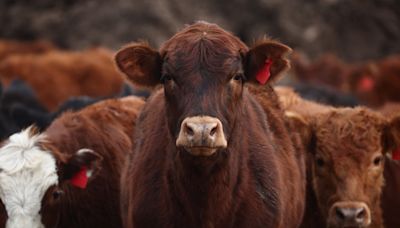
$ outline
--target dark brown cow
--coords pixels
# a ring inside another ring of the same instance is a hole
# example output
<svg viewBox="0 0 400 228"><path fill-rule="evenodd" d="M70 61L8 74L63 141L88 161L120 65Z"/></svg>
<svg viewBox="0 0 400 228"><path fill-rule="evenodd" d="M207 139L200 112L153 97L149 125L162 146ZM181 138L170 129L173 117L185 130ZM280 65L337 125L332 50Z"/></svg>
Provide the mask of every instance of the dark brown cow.
<svg viewBox="0 0 400 228"><path fill-rule="evenodd" d="M387 121L382 115L365 108L333 108L303 100L287 90L283 93L277 88L283 107L298 127L294 128L303 135L303 139L308 152L308 188L306 210L303 227L383 227L381 204L381 194L384 181L383 171L385 154L393 150L397 145L400 128L400 117L394 117L391 121Z"/></svg>
<svg viewBox="0 0 400 228"><path fill-rule="evenodd" d="M398 211L400 207L400 199L399 195L400 189L400 161L391 159L386 157L384 171L385 185L383 189L382 195L382 199L381 206L382 204L384 223L386 228L395 228L400 227L400 219L398 215Z"/></svg>
<svg viewBox="0 0 400 228"><path fill-rule="evenodd" d="M55 111L58 106L72 96L78 96L85 95L95 97L117 95L123 86L123 76L118 72L112 59L112 52L108 50L100 48L96 48L80 52L55 51L39 55L14 55L0 62L0 79L3 84L7 86L15 79L21 79L31 86L35 91L40 102L51 111Z"/></svg>
<svg viewBox="0 0 400 228"><path fill-rule="evenodd" d="M107 100L95 104L75 113L67 112L53 122L44 133L37 133L31 128L15 134L5 141L0 149L0 196L1 200L0 215L0 227L15 228L27 227L32 228L58 228L121 227L119 196L119 177L127 154L132 151L133 141L133 131L136 117L144 103L141 99L134 97L127 97L119 100ZM88 178L90 182L86 189L77 189L85 187Z"/></svg>
<svg viewBox="0 0 400 228"><path fill-rule="evenodd" d="M5 40L0 40L0 61L5 59L9 56L19 54L17 55L26 54L39 54L48 52L57 49L53 44L47 41L37 40L39 41L29 41L21 42L23 41Z"/></svg>
<svg viewBox="0 0 400 228"><path fill-rule="evenodd" d="M282 114L274 113L275 106L270 108L270 112L276 115L267 115L255 97L244 87L245 83L256 83L256 78L262 81L275 78L289 66L284 56L291 49L273 40L262 40L250 49L237 38L214 24L199 22L185 28L163 44L159 52L142 43L131 44L117 53L116 60L120 69L136 84L147 86L154 86L162 82L162 87L156 90L146 103L138 120L134 153L130 155L128 164L122 175L122 206L124 227L299 227L303 213L305 182L301 163L303 159L297 160L292 143L282 121ZM274 131L281 131L279 135Z"/></svg>

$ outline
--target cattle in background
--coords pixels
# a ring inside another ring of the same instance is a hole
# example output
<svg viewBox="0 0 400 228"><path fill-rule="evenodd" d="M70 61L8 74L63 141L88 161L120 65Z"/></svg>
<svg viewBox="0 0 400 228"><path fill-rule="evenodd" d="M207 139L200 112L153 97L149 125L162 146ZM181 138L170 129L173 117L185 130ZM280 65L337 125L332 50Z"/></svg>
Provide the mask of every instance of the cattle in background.
<svg viewBox="0 0 400 228"><path fill-rule="evenodd" d="M77 97L72 97L67 100L60 105L55 112L49 112L38 109L33 107L29 104L15 103L9 108L9 112L12 119L19 129L25 128L33 124L41 131L45 130L51 123L55 119L62 114L67 111L77 111L88 106L103 100L112 98L112 97L99 97L95 98L86 96L81 96ZM139 90L132 88L130 84L125 83L120 93L113 97L113 98L117 98L134 95L136 96L140 95L142 96L146 96L146 90Z"/></svg>
<svg viewBox="0 0 400 228"><path fill-rule="evenodd" d="M127 166L123 169L121 197L124 227L299 227L303 213L305 185L302 159L296 159L296 153L283 123L283 115L274 107L268 108L271 114L267 116L256 97L250 94L244 84L249 83L265 83L268 79L273 80L289 66L285 55L291 51L288 47L278 42L266 39L249 48L237 38L214 24L198 22L183 29L163 44L159 51L154 50L144 43L134 43L119 51L116 56L117 65L134 83L144 86L154 86L163 83L147 101L137 122L135 148L133 153L129 155ZM280 131L282 135L277 134L273 131Z"/></svg>
<svg viewBox="0 0 400 228"><path fill-rule="evenodd" d="M302 135L304 144L308 151L308 179L306 211L303 227L383 227L381 203L381 194L384 181L384 158L386 153L392 151L400 141L395 139L399 137L400 127L400 116L394 117L388 120L378 113L368 109L359 107L355 108L334 108L303 100L292 91L282 88L277 90L282 106L287 112L288 117L296 127L294 129Z"/></svg>
<svg viewBox="0 0 400 228"><path fill-rule="evenodd" d="M46 111L44 107L40 104L35 95L32 89L22 81L15 80L6 89L1 86L0 101L0 140L2 140L14 133L20 131L19 122L15 120L12 114L12 110L15 105L28 106L35 110L42 112Z"/></svg>
<svg viewBox="0 0 400 228"><path fill-rule="evenodd" d="M4 40L0 40L0 61L1 61L12 55L36 54L40 54L48 52L57 49L53 44L47 41L42 40L34 41L26 41Z"/></svg>
<svg viewBox="0 0 400 228"><path fill-rule="evenodd" d="M358 63L349 64L344 62L334 55L329 54L323 55L312 62L308 61L302 54L296 53L292 59L294 76L302 82L322 84L329 86L346 93L351 93L359 99L362 104L377 108L387 102L400 102L400 55L395 55L379 60L369 61Z"/></svg>
<svg viewBox="0 0 400 228"><path fill-rule="evenodd" d="M37 133L31 128L15 134L3 143L0 149L0 196L1 200L0 221L0 227L16 228L25 227L39 228L40 227L77 228L98 227L121 227L119 196L119 179L122 167L126 156L132 149L134 135L135 119L144 103L141 99L134 97L128 97L117 100L112 99L100 102L75 113L71 112L65 113L51 124L44 133Z"/></svg>
<svg viewBox="0 0 400 228"><path fill-rule="evenodd" d="M352 95L348 93L344 93L336 90L325 85L319 84L321 85L310 83L291 83L284 86L292 87L294 91L298 94L304 99L314 101L319 103L336 107L354 107L360 104L359 103L358 100Z"/></svg>
<svg viewBox="0 0 400 228"><path fill-rule="evenodd" d="M347 74L348 69L348 65L336 56L332 54L326 54L321 56L317 59L313 61L308 60L305 55L299 52L294 52L291 58L292 71L295 77L302 82L312 82L318 84L322 84L330 86L339 90L343 90L345 85L345 74Z"/></svg>
<svg viewBox="0 0 400 228"><path fill-rule="evenodd" d="M369 61L364 64L352 67L354 68L347 76L348 89L356 95L361 100L365 101L369 106L378 107L382 105L386 102L400 102L400 55L395 55L376 61Z"/></svg>
<svg viewBox="0 0 400 228"><path fill-rule="evenodd" d="M38 55L13 55L0 62L0 80L6 88L14 79L19 79L24 81L32 87L36 93L39 100L49 111L53 111L63 102L72 96L82 96L84 95L93 97L110 96L117 94L121 90L123 83L123 79L120 73L116 69L112 60L113 53L108 50L100 48L96 48L78 52L54 51Z"/></svg>

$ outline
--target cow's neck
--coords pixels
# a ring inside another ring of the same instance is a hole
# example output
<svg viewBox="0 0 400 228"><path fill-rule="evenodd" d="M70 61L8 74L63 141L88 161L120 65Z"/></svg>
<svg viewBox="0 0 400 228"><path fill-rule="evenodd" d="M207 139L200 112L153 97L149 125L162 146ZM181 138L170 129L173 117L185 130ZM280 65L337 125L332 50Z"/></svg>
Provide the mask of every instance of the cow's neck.
<svg viewBox="0 0 400 228"><path fill-rule="evenodd" d="M204 224L205 227L214 226L233 213L235 205L239 204L236 190L247 179L238 172L243 172L243 168L247 154L240 150L245 142L241 139L232 138L231 142L226 150L220 151L212 157L196 157L189 155L184 151L180 151L176 149L171 153L175 156L171 165L168 179L171 192L181 204L183 210L192 220L198 224ZM209 205L213 205L212 209Z"/></svg>

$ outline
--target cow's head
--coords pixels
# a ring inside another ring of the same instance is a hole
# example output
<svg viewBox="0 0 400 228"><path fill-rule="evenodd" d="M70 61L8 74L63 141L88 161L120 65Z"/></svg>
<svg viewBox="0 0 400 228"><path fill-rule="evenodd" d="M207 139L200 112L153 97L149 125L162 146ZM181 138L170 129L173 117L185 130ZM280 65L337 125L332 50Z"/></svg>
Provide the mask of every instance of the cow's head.
<svg viewBox="0 0 400 228"><path fill-rule="evenodd" d="M400 145L400 116L388 122L380 115L371 111L361 108L343 109L322 114L307 120L294 115L290 115L295 124L297 129L301 129L301 134L308 151L311 165L312 184L320 210L326 220L329 227L367 227L374 223L374 227L381 223L380 196L382 187L384 183L383 172L385 153L393 150Z"/></svg>
<svg viewBox="0 0 400 228"><path fill-rule="evenodd" d="M120 70L127 75L130 80L136 84L144 86L155 86L161 83L164 88L167 114L170 133L176 141L176 146L196 156L210 156L220 149L228 146L230 134L241 111L243 91L243 84L247 82L258 83L257 78L263 82L276 78L281 72L288 68L288 62L284 57L291 49L281 43L265 39L258 43L250 49L236 37L214 24L199 22L185 28L163 44L159 51L154 50L144 43L135 43L128 46L119 51L116 56L116 62Z"/></svg>
<svg viewBox="0 0 400 228"><path fill-rule="evenodd" d="M97 169L98 161L101 159L99 155L88 149L82 149L71 155L64 155L57 151L49 151L51 145L44 149L47 143L44 134L37 134L33 128L29 128L21 132L13 135L0 147L0 196L1 200L0 217L0 227L14 228L27 227L37 228L48 227L56 227L58 220L59 207L63 200L69 196L63 196L64 190L68 194L67 189L70 189L69 185L84 187L85 177L90 178Z"/></svg>

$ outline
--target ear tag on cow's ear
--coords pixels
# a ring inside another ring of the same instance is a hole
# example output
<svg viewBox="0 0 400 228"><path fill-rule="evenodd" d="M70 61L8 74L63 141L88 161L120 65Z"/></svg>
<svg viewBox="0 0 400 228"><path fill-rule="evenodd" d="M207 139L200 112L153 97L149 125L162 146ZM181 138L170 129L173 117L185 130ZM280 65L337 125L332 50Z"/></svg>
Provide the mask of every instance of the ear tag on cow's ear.
<svg viewBox="0 0 400 228"><path fill-rule="evenodd" d="M369 76L365 75L365 77L364 75L360 81L359 86L361 91L363 92L367 92L371 91L375 87L375 83L373 79Z"/></svg>
<svg viewBox="0 0 400 228"><path fill-rule="evenodd" d="M392 152L392 159L395 160L400 160L400 148L397 149Z"/></svg>
<svg viewBox="0 0 400 228"><path fill-rule="evenodd" d="M266 59L264 66L259 70L256 76L256 80L262 85L266 84L266 83L270 77L270 71L272 64L272 60L270 59Z"/></svg>
<svg viewBox="0 0 400 228"><path fill-rule="evenodd" d="M87 185L88 181L88 174L87 169L84 165L71 179L70 181L72 185L82 189L85 189Z"/></svg>

